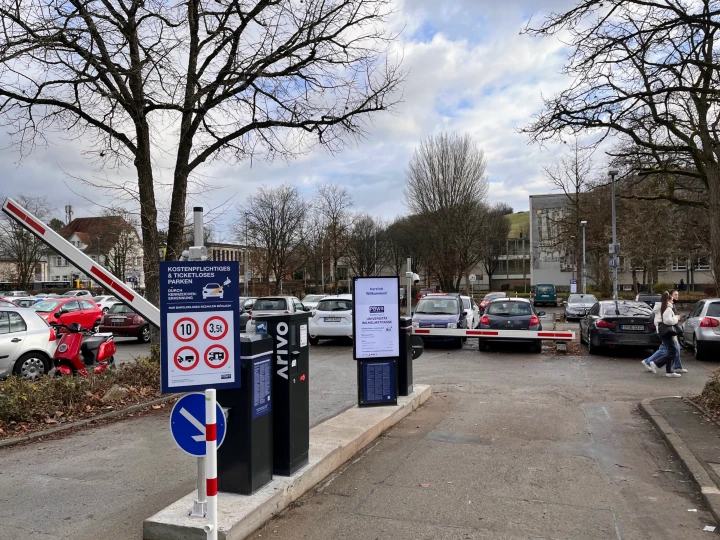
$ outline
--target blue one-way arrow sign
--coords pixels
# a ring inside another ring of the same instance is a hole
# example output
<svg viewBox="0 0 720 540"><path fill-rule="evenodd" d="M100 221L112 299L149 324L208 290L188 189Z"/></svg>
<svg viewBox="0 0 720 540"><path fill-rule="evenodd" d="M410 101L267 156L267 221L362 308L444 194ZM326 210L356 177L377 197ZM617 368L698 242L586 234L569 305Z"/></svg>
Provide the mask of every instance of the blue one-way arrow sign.
<svg viewBox="0 0 720 540"><path fill-rule="evenodd" d="M205 397L203 393L190 393L178 400L172 410L170 418L170 427L173 438L180 449L191 456L204 457L206 452L205 427ZM221 408L218 403L216 416L217 430L217 447L222 444L226 431L225 417Z"/></svg>

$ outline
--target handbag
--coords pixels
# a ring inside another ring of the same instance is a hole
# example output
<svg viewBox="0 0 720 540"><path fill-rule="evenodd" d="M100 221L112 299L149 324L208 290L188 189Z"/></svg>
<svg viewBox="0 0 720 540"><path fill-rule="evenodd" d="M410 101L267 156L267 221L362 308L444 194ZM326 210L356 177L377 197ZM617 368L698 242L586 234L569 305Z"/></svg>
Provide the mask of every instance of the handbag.
<svg viewBox="0 0 720 540"><path fill-rule="evenodd" d="M661 338L668 337L678 336L682 333L682 329L680 328L679 324L673 325L667 325L661 322L660 321L658 328L658 333Z"/></svg>

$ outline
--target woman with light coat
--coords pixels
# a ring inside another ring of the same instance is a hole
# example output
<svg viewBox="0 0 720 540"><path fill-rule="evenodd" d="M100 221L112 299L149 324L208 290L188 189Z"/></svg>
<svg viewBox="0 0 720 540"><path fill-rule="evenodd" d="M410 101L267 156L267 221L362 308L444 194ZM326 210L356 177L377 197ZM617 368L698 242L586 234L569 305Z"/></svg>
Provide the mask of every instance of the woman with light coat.
<svg viewBox="0 0 720 540"><path fill-rule="evenodd" d="M665 346L666 351L664 355L656 361L650 363L650 367L653 372L657 372L657 368L665 365L666 371L666 377L681 377L681 374L673 371L673 365L677 352L677 336L671 335L664 336L660 333L661 340ZM673 299L669 292L665 292L662 296L660 311L662 324L672 327L679 323L679 319L673 309ZM657 331L661 332L659 326Z"/></svg>

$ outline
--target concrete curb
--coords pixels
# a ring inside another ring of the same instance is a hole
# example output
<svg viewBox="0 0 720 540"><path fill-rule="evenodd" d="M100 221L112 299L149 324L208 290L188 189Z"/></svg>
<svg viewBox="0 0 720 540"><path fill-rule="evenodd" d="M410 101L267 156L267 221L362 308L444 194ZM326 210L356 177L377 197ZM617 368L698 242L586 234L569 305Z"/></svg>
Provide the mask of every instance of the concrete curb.
<svg viewBox="0 0 720 540"><path fill-rule="evenodd" d="M424 385L415 385L415 390L411 396L398 398L398 406L378 407L360 409L356 406L310 429L309 464L290 477L275 477L270 483L251 495L247 496L224 493L218 494L218 540L240 540L246 538L272 518L339 468L384 432L404 418L431 397L431 387ZM143 522L143 539L148 540L205 540L206 534L202 528L206 523L205 519L192 518L186 515L194 500L194 491Z"/></svg>
<svg viewBox="0 0 720 540"><path fill-rule="evenodd" d="M640 409L649 419L666 442L679 458L699 488L706 503L717 524L720 524L720 489L714 483L705 469L669 424L654 408L651 403L656 399L667 399L665 398L643 399L640 404ZM679 399L677 396L667 396Z"/></svg>
<svg viewBox="0 0 720 540"><path fill-rule="evenodd" d="M25 436L8 439L0 441L0 449L9 447L17 444L60 432L89 424L94 422L136 412L159 404L165 403L180 396L176 394L171 394L149 402L138 404L119 410L112 411L95 416L91 418L80 420L52 428L32 433Z"/></svg>

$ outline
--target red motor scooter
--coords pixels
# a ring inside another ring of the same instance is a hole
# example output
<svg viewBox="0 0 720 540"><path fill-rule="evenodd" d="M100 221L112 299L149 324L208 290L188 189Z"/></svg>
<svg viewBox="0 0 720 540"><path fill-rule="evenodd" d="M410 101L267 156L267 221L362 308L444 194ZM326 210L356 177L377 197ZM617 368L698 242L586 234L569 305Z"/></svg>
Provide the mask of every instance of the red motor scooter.
<svg viewBox="0 0 720 540"><path fill-rule="evenodd" d="M105 372L114 362L114 355L116 351L116 346L112 334L96 334L88 330L84 330L78 323L73 323L68 326L64 325L56 325L66 328L67 332L63 333L54 355L53 360L56 376L67 375L75 375L87 377L90 371L97 375Z"/></svg>

